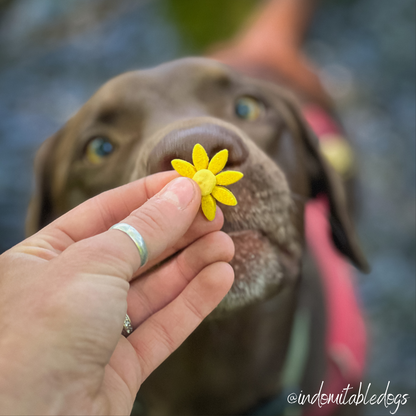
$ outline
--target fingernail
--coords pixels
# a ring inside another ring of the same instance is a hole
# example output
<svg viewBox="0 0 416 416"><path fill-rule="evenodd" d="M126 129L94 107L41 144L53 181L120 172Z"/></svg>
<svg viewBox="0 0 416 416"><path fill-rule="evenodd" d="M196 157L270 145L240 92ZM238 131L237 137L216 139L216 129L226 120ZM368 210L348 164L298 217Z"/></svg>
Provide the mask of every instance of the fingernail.
<svg viewBox="0 0 416 416"><path fill-rule="evenodd" d="M192 180L184 177L179 178L175 179L169 183L161 190L159 194L159 198L169 201L180 209L185 209L193 199L195 194L195 188L192 183Z"/></svg>

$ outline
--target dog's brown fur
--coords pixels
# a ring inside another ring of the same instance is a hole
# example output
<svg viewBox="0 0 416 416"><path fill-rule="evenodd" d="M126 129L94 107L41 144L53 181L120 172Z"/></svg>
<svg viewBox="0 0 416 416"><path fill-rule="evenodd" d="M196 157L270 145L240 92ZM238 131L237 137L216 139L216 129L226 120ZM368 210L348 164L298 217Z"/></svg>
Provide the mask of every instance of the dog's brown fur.
<svg viewBox="0 0 416 416"><path fill-rule="evenodd" d="M288 93L273 84L240 75L224 65L203 58L189 58L163 65L151 70L131 72L113 79L100 89L65 126L42 146L36 161L37 190L29 209L28 232L32 233L83 201L101 192L158 171L168 169L170 160L177 157L190 161L193 145L199 142L206 148L210 157L225 146L230 151L230 167L245 173L244 179L230 187L240 203L235 207L221 206L225 219L224 230L232 236L237 252L232 263L237 277L230 292L209 319L163 364L144 383L141 394L150 415L238 414L254 406L260 401L279 393L281 371L284 362L299 291L306 284L300 280L300 269L303 247L303 217L305 201L323 193L329 200L334 244L358 267L367 270L367 264L358 246L347 211L342 187L337 177L321 156L316 139L304 122L293 99ZM107 137L115 145L115 151L98 165L90 164L85 156L85 146L96 136ZM242 96L253 97L264 104L264 111L256 121L238 119L234 111L235 101ZM321 350L324 312L318 302L312 302L313 315L321 326L313 337L310 360L323 363ZM313 379L322 380L322 369L317 366ZM320 287L317 280L311 285L319 299Z"/></svg>

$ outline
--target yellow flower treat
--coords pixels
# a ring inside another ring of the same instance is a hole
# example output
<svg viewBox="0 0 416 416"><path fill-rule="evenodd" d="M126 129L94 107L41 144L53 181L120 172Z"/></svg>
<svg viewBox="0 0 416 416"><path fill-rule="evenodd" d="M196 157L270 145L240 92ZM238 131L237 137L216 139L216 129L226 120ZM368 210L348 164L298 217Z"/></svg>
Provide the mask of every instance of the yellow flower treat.
<svg viewBox="0 0 416 416"><path fill-rule="evenodd" d="M228 150L225 149L217 153L210 161L206 152L202 145L195 144L192 155L193 165L181 159L175 159L171 161L172 167L181 175L193 179L200 187L202 196L201 205L202 210L207 219L211 221L215 218L216 208L216 200L226 205L233 206L237 204L237 200L231 192L223 186L235 183L243 177L243 173L236 171L226 171L219 173L226 165L228 158Z"/></svg>

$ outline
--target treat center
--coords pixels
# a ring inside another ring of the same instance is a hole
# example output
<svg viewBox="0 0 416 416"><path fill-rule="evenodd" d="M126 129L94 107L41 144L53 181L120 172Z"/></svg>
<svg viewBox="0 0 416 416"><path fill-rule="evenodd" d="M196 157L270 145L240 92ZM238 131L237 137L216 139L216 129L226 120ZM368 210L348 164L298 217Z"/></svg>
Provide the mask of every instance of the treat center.
<svg viewBox="0 0 416 416"><path fill-rule="evenodd" d="M197 182L201 190L201 194L202 196L206 196L210 194L214 188L216 184L216 178L214 174L210 171L207 169L203 169L197 172L196 172L192 179Z"/></svg>

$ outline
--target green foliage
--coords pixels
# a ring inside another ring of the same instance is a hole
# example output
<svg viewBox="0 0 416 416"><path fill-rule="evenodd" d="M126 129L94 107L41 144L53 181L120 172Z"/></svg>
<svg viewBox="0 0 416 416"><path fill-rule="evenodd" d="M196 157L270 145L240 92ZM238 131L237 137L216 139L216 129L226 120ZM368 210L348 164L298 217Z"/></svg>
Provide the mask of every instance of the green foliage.
<svg viewBox="0 0 416 416"><path fill-rule="evenodd" d="M241 26L245 22L256 5L262 3L257 0L162 0L162 9L168 19L174 22L183 39L184 48L196 52L201 52L209 46L214 43L229 39Z"/></svg>

